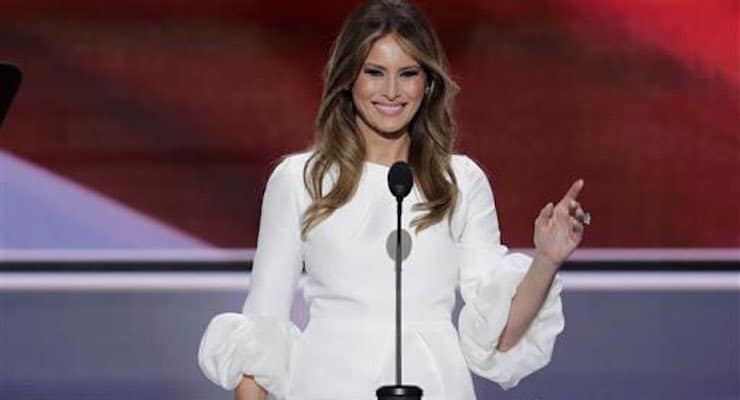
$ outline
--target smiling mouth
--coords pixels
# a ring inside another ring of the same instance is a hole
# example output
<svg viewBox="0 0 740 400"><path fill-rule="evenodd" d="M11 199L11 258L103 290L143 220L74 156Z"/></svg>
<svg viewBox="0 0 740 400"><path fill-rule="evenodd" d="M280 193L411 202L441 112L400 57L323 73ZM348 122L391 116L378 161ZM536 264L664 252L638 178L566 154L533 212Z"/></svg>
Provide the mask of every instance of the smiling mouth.
<svg viewBox="0 0 740 400"><path fill-rule="evenodd" d="M382 114L388 116L395 116L401 113L401 112L405 106L405 103L396 104L378 103L373 103L376 109Z"/></svg>

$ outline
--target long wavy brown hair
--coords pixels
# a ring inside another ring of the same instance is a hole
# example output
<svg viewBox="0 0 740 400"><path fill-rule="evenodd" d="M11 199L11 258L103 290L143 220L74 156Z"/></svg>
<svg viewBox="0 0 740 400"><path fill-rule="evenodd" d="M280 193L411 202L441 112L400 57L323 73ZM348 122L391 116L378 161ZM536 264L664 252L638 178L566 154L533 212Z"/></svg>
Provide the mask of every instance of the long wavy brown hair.
<svg viewBox="0 0 740 400"><path fill-rule="evenodd" d="M315 140L312 148L313 153L304 167L304 183L312 199L312 203L303 214L301 233L304 239L309 230L328 217L337 209L349 201L355 192L361 176L366 156L365 143L357 125L351 90L353 84L359 73L374 42L389 33L409 55L417 61L425 72L427 89L424 99L409 125L410 145L408 160L414 174L415 181L424 194L425 201L414 205L413 209L428 211L410 222L416 233L440 221L453 212L457 195L457 181L450 165L450 158L454 147L455 128L451 110L453 97L460 89L447 73L447 61L439 41L426 18L416 6L400 0L372 0L357 8L346 20L332 48L324 73L324 88L316 122ZM322 181L333 165L338 167L338 177L328 193L323 192Z"/></svg>

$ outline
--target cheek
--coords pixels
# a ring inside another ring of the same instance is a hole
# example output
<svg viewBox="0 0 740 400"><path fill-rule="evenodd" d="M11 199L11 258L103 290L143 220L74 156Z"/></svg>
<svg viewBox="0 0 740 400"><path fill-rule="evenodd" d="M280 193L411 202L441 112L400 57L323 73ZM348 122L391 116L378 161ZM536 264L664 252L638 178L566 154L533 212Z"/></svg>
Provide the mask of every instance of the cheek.
<svg viewBox="0 0 740 400"><path fill-rule="evenodd" d="M352 89L353 98L356 102L370 99L373 95L376 89L375 89L373 84L370 80L359 77L354 83Z"/></svg>
<svg viewBox="0 0 740 400"><path fill-rule="evenodd" d="M423 97L425 88L423 80L412 80L414 81L407 82L404 86L404 91L408 99L411 100L418 101Z"/></svg>

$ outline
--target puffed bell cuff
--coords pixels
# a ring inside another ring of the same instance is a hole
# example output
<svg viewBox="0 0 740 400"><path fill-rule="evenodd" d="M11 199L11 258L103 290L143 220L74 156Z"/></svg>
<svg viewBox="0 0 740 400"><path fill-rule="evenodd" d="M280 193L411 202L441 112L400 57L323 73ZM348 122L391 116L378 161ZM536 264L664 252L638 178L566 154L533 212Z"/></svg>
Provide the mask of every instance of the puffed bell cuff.
<svg viewBox="0 0 740 400"><path fill-rule="evenodd" d="M234 390L241 381L242 375L251 375L259 385L278 398L284 398L289 359L293 346L301 332L290 320L283 321L268 317L235 313L222 313L213 318L206 329L201 341L198 353L199 366L209 380L227 390Z"/></svg>
<svg viewBox="0 0 740 400"><path fill-rule="evenodd" d="M469 367L474 373L497 383L506 390L516 386L521 379L547 365L551 359L556 337L564 330L564 319L560 295L563 285L560 277L556 274L550 289L542 306L524 335L515 346L504 352L496 349L502 332L508 320L512 300L520 283L531 265L532 259L524 254L513 253L503 257L503 261L490 271L490 275L478 286L474 297L460 311L459 322L460 344Z"/></svg>

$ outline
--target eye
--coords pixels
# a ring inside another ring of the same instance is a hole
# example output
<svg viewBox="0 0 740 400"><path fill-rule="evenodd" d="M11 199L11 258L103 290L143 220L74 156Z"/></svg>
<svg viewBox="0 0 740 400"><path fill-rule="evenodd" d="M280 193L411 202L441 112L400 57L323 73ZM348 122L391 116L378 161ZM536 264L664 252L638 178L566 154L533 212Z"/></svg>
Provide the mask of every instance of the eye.
<svg viewBox="0 0 740 400"><path fill-rule="evenodd" d="M401 73L401 77L413 77L419 75L419 71L417 70L406 70L408 71L404 71Z"/></svg>
<svg viewBox="0 0 740 400"><path fill-rule="evenodd" d="M371 76L376 77L382 76L382 71L376 69L372 69L368 68L364 70L364 74L365 73Z"/></svg>

